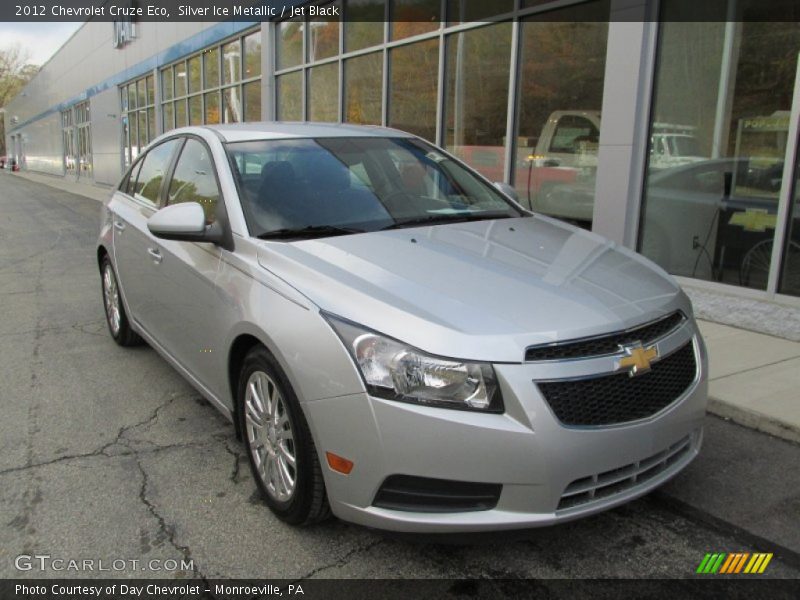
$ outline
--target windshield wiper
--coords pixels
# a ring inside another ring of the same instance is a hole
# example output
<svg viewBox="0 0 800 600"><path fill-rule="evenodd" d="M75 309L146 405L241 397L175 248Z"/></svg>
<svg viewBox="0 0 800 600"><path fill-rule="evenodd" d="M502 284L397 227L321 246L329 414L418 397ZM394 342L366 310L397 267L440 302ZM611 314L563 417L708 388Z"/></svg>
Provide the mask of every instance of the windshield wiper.
<svg viewBox="0 0 800 600"><path fill-rule="evenodd" d="M259 239L300 239L320 237L327 237L360 233L365 233L365 230L345 227L326 225L313 225L300 228L283 228L262 233L255 236Z"/></svg>
<svg viewBox="0 0 800 600"><path fill-rule="evenodd" d="M512 218L512 216L506 213L478 212L466 212L462 213L437 214L398 220L394 223L381 229L385 230L444 223L451 223L475 221L490 219Z"/></svg>

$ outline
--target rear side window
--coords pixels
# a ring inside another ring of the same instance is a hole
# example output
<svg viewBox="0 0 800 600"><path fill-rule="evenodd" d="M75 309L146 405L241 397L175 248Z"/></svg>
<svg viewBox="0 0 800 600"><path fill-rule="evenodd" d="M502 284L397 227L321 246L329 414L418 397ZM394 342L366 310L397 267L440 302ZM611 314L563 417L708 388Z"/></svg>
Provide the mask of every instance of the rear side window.
<svg viewBox="0 0 800 600"><path fill-rule="evenodd" d="M174 139L163 143L148 151L143 160L133 190L133 196L138 199L157 204L159 191L174 151L180 140Z"/></svg>
<svg viewBox="0 0 800 600"><path fill-rule="evenodd" d="M183 202L197 202L203 207L208 225L213 223L216 218L216 209L220 194L214 171L214 166L207 148L202 142L189 138L180 154L169 188L167 204L171 205Z"/></svg>

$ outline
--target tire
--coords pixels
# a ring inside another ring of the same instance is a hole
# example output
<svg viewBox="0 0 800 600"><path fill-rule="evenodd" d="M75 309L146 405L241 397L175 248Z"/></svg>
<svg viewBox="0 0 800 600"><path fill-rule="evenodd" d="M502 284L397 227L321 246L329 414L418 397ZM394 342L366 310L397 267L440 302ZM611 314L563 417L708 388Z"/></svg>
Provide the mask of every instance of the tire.
<svg viewBox="0 0 800 600"><path fill-rule="evenodd" d="M125 311L124 304L120 295L118 282L115 272L108 256L104 256L101 262L101 283L106 320L110 335L118 345L125 347L140 345L143 340L131 327Z"/></svg>
<svg viewBox="0 0 800 600"><path fill-rule="evenodd" d="M263 346L256 346L246 356L240 373L237 398L239 423L254 479L267 505L280 520L293 525L306 525L322 521L330 516L330 512L321 467L311 433L299 402L287 378L275 359Z"/></svg>

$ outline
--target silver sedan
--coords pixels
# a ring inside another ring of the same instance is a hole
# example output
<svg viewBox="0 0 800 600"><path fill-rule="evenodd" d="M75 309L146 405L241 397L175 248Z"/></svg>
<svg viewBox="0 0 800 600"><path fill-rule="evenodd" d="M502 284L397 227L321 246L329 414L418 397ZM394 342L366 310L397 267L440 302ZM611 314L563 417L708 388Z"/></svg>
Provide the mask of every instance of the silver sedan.
<svg viewBox="0 0 800 600"><path fill-rule="evenodd" d="M336 125L265 123L177 129L155 140L134 162L104 208L97 253L110 336L123 347L147 341L231 421L247 449L255 480L272 512L292 525L316 522L330 515L373 527L405 531L465 531L539 526L593 514L643 495L683 469L699 453L707 395L707 359L688 299L673 279L643 257L594 234L520 208L508 187L491 183L442 150L408 134L389 129Z"/></svg>

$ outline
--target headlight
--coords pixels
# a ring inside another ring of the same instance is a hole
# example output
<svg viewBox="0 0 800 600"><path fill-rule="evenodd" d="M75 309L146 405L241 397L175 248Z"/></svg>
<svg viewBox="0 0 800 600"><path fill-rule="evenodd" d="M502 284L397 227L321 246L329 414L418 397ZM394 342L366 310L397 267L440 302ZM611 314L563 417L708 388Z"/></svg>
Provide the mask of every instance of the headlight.
<svg viewBox="0 0 800 600"><path fill-rule="evenodd" d="M490 364L469 362L432 356L400 342L354 324L325 314L328 321L344 342L364 378L369 394L383 398L439 407L497 413L503 412L503 403L493 368Z"/></svg>

